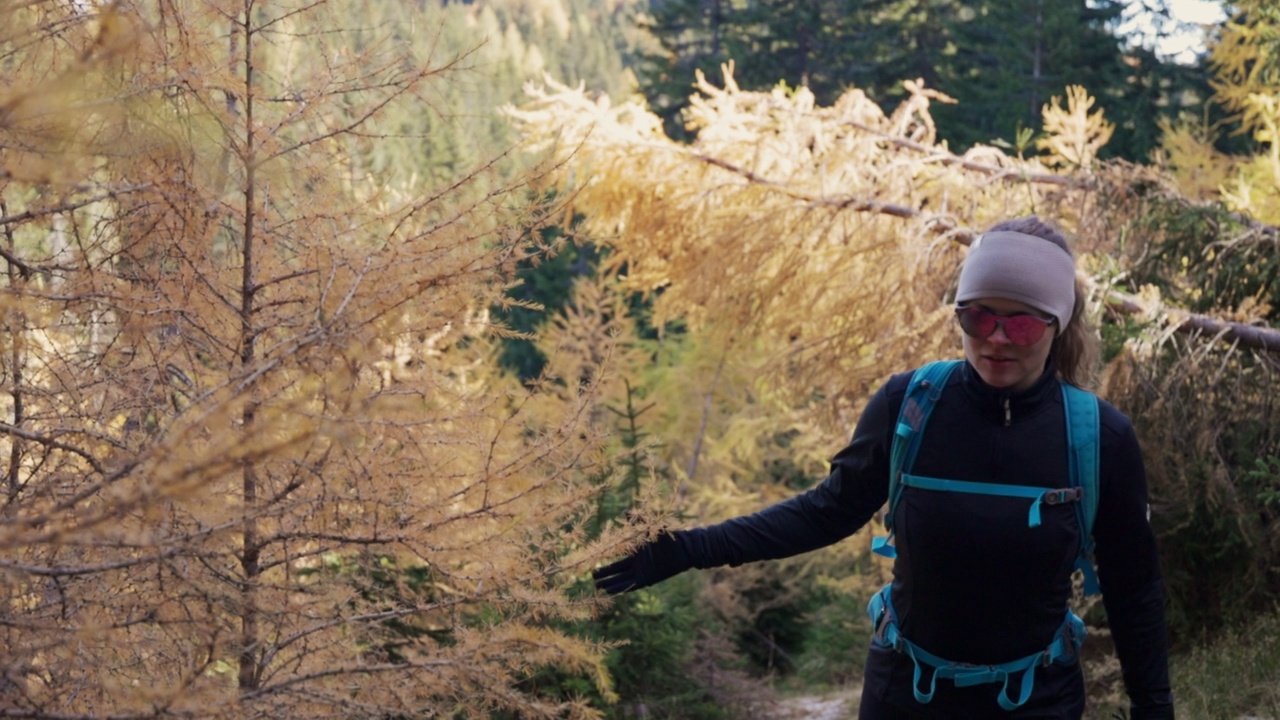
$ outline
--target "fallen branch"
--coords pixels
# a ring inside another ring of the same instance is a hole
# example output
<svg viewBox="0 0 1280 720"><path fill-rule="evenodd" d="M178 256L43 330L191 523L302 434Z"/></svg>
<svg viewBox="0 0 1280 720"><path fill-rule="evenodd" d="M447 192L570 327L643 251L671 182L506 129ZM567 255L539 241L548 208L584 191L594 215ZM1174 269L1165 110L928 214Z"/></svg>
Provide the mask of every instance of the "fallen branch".
<svg viewBox="0 0 1280 720"><path fill-rule="evenodd" d="M850 197L818 197L793 191L784 185L718 158L699 153L691 153L692 158L735 174L752 183L775 189L791 197L811 203L908 219L924 219L930 231L938 235L948 235L952 240L968 246L979 234L975 230L955 226L954 222L943 218L931 219L923 212L906 206ZM1150 314L1160 312L1172 316L1183 316L1176 329L1182 332L1199 332L1247 347L1272 352L1280 352L1280 329L1221 320L1204 315L1162 308L1149 308L1132 295L1114 290L1108 292L1107 305L1112 311L1122 314ZM1265 232L1275 232L1275 228L1251 222L1254 229Z"/></svg>
<svg viewBox="0 0 1280 720"><path fill-rule="evenodd" d="M1237 343L1241 346L1273 352L1280 352L1280 330L1270 327L1225 321L1200 314L1165 310L1172 317L1182 316L1176 327L1179 332L1198 333L1215 337L1230 343ZM1106 307L1111 312L1121 315L1146 314L1151 310L1133 296L1113 289L1108 294Z"/></svg>

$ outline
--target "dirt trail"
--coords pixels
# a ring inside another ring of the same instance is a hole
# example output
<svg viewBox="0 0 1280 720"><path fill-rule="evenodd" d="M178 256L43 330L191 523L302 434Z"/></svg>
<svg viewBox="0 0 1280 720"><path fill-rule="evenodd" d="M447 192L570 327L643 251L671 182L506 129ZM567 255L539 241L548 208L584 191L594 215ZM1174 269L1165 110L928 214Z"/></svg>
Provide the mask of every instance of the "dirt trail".
<svg viewBox="0 0 1280 720"><path fill-rule="evenodd" d="M804 696L789 698L783 702L784 714L780 715L778 720L855 720L861 691L855 689L835 692L818 696Z"/></svg>

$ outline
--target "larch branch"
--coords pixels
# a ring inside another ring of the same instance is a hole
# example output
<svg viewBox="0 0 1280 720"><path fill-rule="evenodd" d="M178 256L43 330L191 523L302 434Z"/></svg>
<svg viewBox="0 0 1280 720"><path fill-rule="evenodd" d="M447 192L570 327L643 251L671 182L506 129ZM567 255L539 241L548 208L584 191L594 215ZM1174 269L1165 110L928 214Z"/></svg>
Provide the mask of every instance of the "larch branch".
<svg viewBox="0 0 1280 720"><path fill-rule="evenodd" d="M776 189L789 196L812 203L860 212L880 214L906 219L925 219L934 234L948 234L952 240L968 246L978 235L975 231L955 226L953 222L943 219L931 219L922 211L902 205L852 197L820 197L796 192L779 183L716 157L694 152L691 156L697 160L723 169L740 176L753 183ZM1166 314L1183 316L1176 328L1182 332L1199 332L1216 335L1245 347L1272 352L1280 351L1280 329L1216 319L1209 316L1161 308ZM1149 313L1150 309L1133 296L1112 289L1108 297L1108 306L1114 312L1125 314ZM1277 233L1276 228L1250 221L1249 226L1258 232ZM1034 182L1058 182L1048 175L1036 178ZM1007 170L991 167L991 172ZM927 150L926 146L919 146L921 150Z"/></svg>
<svg viewBox="0 0 1280 720"><path fill-rule="evenodd" d="M843 125L858 129L886 140L896 145L928 155L932 159L945 165L957 165L965 169L987 175L997 176L1006 181L1016 181L1084 188L1094 187L1093 178L1076 178L1050 173L1020 171L976 162L943 150L890 134L856 121L842 121Z"/></svg>

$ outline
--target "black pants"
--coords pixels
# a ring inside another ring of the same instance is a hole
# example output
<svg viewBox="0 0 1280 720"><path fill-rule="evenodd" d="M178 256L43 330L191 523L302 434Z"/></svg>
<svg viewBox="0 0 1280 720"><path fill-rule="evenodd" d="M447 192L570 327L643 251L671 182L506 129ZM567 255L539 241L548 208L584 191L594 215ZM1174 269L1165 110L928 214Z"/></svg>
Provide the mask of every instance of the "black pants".
<svg viewBox="0 0 1280 720"><path fill-rule="evenodd" d="M880 700L869 694L864 693L860 702L858 720L906 720L910 715L895 712Z"/></svg>

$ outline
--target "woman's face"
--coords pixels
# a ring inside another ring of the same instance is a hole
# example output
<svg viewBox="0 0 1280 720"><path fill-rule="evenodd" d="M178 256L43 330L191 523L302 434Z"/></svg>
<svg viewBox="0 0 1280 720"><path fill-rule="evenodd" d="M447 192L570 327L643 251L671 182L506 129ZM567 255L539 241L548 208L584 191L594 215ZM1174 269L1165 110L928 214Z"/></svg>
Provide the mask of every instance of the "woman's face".
<svg viewBox="0 0 1280 720"><path fill-rule="evenodd" d="M962 332L965 357L989 386L1020 392L1033 386L1043 373L1056 331L1056 325L1050 325L1038 341L1028 346L1016 345L1010 341L1002 326L997 326L994 332L985 339L978 339ZM1043 317L1043 313L1022 302L1000 298L986 298L965 303L969 305L980 305L999 315L1009 315L1025 313Z"/></svg>

